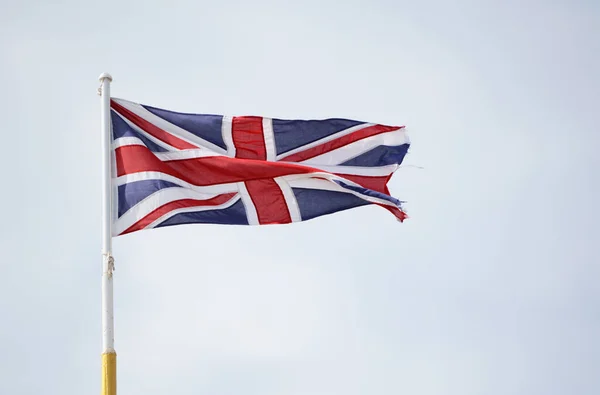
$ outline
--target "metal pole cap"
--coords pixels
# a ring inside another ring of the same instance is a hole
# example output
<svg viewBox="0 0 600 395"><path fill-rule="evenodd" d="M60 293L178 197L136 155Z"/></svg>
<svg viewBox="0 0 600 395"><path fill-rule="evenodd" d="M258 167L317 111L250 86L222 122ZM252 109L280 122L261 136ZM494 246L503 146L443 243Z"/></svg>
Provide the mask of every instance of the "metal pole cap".
<svg viewBox="0 0 600 395"><path fill-rule="evenodd" d="M112 76L108 73L104 72L99 76L99 80L101 83L104 79L108 79L110 83L113 79Z"/></svg>

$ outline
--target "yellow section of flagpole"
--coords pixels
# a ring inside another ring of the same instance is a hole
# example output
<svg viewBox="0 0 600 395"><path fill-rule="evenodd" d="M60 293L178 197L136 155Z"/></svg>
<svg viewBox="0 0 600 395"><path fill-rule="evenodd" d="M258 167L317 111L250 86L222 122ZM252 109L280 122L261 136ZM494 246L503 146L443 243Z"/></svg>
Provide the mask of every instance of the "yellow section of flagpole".
<svg viewBox="0 0 600 395"><path fill-rule="evenodd" d="M102 376L101 391L101 395L116 395L116 353L114 352L102 353Z"/></svg>

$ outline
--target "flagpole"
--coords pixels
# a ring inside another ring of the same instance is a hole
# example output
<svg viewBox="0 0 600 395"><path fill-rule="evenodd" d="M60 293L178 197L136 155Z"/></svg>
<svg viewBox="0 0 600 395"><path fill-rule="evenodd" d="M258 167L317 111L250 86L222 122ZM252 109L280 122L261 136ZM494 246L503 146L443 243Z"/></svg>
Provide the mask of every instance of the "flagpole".
<svg viewBox="0 0 600 395"><path fill-rule="evenodd" d="M101 395L116 395L116 353L114 347L114 323L113 300L113 279L114 261L112 255L112 239L111 220L112 212L111 163L111 145L110 96L110 84L113 78L107 73L102 73L99 78L101 85L99 92L101 97L102 173L102 249L103 261L102 284L102 364Z"/></svg>

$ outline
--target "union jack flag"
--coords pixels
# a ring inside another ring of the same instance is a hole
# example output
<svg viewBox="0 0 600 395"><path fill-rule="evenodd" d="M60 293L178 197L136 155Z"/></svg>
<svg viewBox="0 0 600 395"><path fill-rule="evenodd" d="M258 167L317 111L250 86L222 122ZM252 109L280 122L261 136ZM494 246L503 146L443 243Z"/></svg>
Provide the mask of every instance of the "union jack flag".
<svg viewBox="0 0 600 395"><path fill-rule="evenodd" d="M387 183L406 155L410 145L403 126L388 126L345 119L305 120L285 120L262 117L189 114L174 112L113 98L111 102L113 165L113 235L117 236L140 230L189 223L235 224L244 225L283 224L301 221L363 205L374 204L387 209L401 221L406 218L399 200L389 195Z"/></svg>

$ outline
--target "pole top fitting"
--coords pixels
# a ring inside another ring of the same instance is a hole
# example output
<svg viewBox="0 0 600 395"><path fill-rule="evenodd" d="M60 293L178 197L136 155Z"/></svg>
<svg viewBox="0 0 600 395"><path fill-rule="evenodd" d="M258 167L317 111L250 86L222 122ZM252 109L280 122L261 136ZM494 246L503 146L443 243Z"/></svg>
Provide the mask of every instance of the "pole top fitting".
<svg viewBox="0 0 600 395"><path fill-rule="evenodd" d="M99 81L102 82L103 82L104 79L108 79L109 82L112 82L113 78L112 77L109 73L103 72L99 77Z"/></svg>

